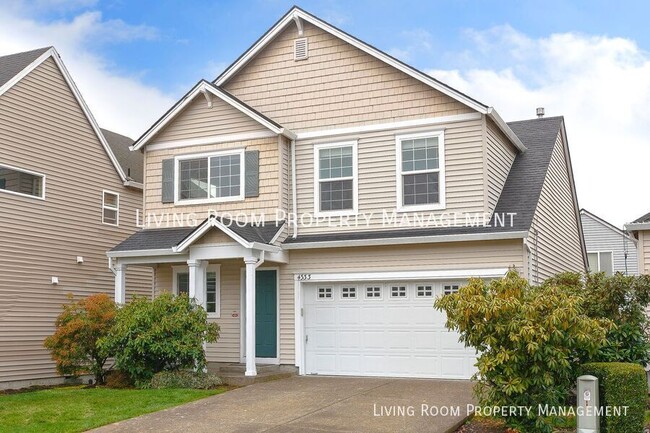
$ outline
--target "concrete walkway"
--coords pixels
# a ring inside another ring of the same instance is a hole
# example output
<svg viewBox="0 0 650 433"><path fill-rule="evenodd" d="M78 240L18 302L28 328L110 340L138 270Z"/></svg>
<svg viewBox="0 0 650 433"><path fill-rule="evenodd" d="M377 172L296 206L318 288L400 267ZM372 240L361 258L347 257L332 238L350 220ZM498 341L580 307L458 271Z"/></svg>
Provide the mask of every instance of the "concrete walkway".
<svg viewBox="0 0 650 433"><path fill-rule="evenodd" d="M253 385L166 410L123 421L94 430L98 433L137 432L185 432L198 433L231 432L268 432L281 433L314 432L422 432L445 433L454 429L466 416L467 403L473 403L471 382L434 380L304 376ZM459 413L453 413L457 407ZM450 413L444 413L447 408Z"/></svg>

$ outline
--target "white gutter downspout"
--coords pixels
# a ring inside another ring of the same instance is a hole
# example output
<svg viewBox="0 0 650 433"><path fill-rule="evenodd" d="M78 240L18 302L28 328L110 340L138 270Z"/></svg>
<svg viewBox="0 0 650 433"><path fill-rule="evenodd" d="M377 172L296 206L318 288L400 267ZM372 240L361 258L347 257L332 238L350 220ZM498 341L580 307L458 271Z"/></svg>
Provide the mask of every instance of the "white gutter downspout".
<svg viewBox="0 0 650 433"><path fill-rule="evenodd" d="M260 254L260 257L258 261L255 265L255 268L259 268L265 261L265 251L262 250Z"/></svg>
<svg viewBox="0 0 650 433"><path fill-rule="evenodd" d="M296 142L294 138L291 141L291 166L292 174L291 172L292 184L292 208L293 216L295 219L293 229L293 233L292 237L296 239L298 234L297 219L297 197L296 174L296 155L295 146Z"/></svg>

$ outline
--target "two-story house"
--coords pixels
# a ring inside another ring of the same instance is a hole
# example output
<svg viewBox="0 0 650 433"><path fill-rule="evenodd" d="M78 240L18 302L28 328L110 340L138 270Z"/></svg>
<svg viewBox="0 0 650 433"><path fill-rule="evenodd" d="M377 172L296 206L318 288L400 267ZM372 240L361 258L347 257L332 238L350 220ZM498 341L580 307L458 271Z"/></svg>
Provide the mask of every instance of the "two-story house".
<svg viewBox="0 0 650 433"><path fill-rule="evenodd" d="M136 211L142 205L142 156L128 151L129 139L107 131L102 133L55 49L45 48L0 57L0 388L22 387L34 383L60 383L49 352L43 347L43 340L54 331L55 321L70 292L78 299L99 292L113 294L114 276L107 265L106 250L136 232ZM131 294L151 295L151 269L133 267L129 272Z"/></svg>
<svg viewBox="0 0 650 433"><path fill-rule="evenodd" d="M580 212L588 258L589 272L603 272L607 275L612 275L617 272L627 275L639 275L638 264L637 244L635 239L624 231L583 208Z"/></svg>
<svg viewBox="0 0 650 433"><path fill-rule="evenodd" d="M650 212L630 223L626 224L625 228L637 241L637 245L638 265L640 273L650 275Z"/></svg>
<svg viewBox="0 0 650 433"><path fill-rule="evenodd" d="M474 353L459 343L457 334L446 331L444 314L432 309L435 297L456 291L469 277L498 278L513 266L535 284L559 271L586 271L586 257L563 118L555 117L505 123L493 109L378 50L295 6L213 82L200 81L137 141L132 148L145 154L144 208L145 228L108 252L116 273L115 296L122 303L130 285L125 273L132 264L153 266L156 292L188 293L221 325L221 340L207 347L208 360L215 363L246 363L246 375L256 376L256 362L296 366L301 374L468 378L473 373Z"/></svg>

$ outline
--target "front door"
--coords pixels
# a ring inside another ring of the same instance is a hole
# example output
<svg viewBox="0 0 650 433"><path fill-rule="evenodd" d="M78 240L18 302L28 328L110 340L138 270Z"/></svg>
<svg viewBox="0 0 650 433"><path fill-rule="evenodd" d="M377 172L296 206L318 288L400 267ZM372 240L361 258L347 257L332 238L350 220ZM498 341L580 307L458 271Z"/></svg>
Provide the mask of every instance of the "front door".
<svg viewBox="0 0 650 433"><path fill-rule="evenodd" d="M277 300L277 275L276 270L258 270L256 273L256 326L256 357L261 358L277 358Z"/></svg>

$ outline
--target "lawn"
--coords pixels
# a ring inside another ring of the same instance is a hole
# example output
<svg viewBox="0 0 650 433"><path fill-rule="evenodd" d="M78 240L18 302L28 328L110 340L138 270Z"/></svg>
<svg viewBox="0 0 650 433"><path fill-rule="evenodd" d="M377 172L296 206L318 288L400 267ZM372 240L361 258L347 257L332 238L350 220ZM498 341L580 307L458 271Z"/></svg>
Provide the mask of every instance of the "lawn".
<svg viewBox="0 0 650 433"><path fill-rule="evenodd" d="M0 395L0 432L50 433L80 432L114 422L175 406L224 392L227 388L223 387L213 390L173 389L122 389L66 387L37 391Z"/></svg>

